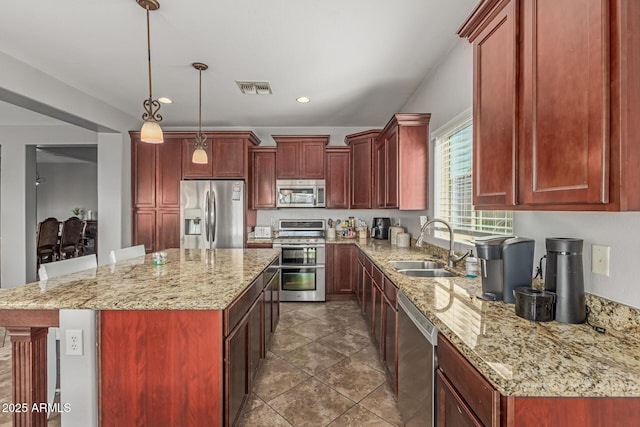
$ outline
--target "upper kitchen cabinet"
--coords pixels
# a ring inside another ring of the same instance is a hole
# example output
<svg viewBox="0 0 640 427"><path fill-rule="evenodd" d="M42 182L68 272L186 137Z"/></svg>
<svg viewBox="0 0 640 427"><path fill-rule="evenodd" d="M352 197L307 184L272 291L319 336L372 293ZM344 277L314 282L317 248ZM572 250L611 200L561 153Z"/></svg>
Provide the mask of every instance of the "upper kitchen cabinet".
<svg viewBox="0 0 640 427"><path fill-rule="evenodd" d="M374 142L380 133L380 129L376 129L345 136L345 143L351 147L351 166L350 179L351 189L350 208L355 209L371 209L373 206L373 152Z"/></svg>
<svg viewBox="0 0 640 427"><path fill-rule="evenodd" d="M250 172L251 198L251 209L276 209L276 147L259 147L251 150L251 168Z"/></svg>
<svg viewBox="0 0 640 427"><path fill-rule="evenodd" d="M350 184L350 147L327 147L325 155L326 185L326 207L337 209L348 209L349 207L351 185Z"/></svg>
<svg viewBox="0 0 640 427"><path fill-rule="evenodd" d="M188 179L236 178L241 179L246 177L248 166L248 149L259 144L259 140L253 132L241 131L235 132L204 132L207 137L207 146L208 164L194 164L191 160L194 149L195 138L185 139L183 145L183 178Z"/></svg>
<svg viewBox="0 0 640 427"><path fill-rule="evenodd" d="M150 144L139 141L139 132L130 132L132 156L132 191L134 208L179 208L180 202L180 181L182 174L181 149L182 137L173 138L165 136L165 142L161 144Z"/></svg>
<svg viewBox="0 0 640 427"><path fill-rule="evenodd" d="M636 166L640 160L640 147L631 140L640 132L640 123L632 119L640 113L640 86L633 80L640 68L640 29L636 24L640 18L640 2L633 0L568 0L560 2L487 0L480 3L459 31L459 35L469 39L474 48L474 204L480 209L599 210L640 210L640 170Z"/></svg>
<svg viewBox="0 0 640 427"><path fill-rule="evenodd" d="M374 173L374 207L383 208L396 208L402 210L423 210L427 208L428 176L428 138L430 114L395 114L376 139L374 145L373 159Z"/></svg>
<svg viewBox="0 0 640 427"><path fill-rule="evenodd" d="M329 135L311 136L279 135L272 135L277 145L276 168L276 179L325 179L324 158L324 151L329 139Z"/></svg>

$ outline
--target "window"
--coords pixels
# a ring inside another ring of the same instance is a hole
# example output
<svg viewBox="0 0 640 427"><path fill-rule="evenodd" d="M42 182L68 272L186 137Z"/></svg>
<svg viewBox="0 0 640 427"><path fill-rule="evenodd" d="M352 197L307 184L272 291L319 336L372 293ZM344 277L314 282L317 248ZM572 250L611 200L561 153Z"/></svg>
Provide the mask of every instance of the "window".
<svg viewBox="0 0 640 427"><path fill-rule="evenodd" d="M471 240L477 236L500 234L505 235L511 235L513 228L511 211L475 211L473 203L472 121L470 117L470 112L465 112L434 133L435 141L435 217L443 219L450 223L454 231L456 240Z"/></svg>

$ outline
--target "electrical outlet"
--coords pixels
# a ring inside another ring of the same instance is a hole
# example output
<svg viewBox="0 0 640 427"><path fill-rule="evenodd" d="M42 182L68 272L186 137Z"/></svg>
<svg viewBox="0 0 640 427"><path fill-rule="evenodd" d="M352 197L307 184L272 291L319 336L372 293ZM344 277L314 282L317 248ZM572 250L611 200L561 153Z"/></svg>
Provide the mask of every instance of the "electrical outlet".
<svg viewBox="0 0 640 427"><path fill-rule="evenodd" d="M592 247L592 272L598 274L609 276L610 266L610 246L597 245L593 244Z"/></svg>
<svg viewBox="0 0 640 427"><path fill-rule="evenodd" d="M81 329L77 330L66 330L66 355L76 355L80 356L83 355L83 339L82 330Z"/></svg>

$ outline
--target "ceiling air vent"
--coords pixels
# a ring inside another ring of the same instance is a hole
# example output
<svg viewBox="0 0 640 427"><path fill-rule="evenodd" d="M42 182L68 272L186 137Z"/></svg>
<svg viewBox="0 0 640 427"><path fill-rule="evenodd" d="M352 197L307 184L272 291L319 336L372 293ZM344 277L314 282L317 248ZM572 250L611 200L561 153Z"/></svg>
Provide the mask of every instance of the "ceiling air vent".
<svg viewBox="0 0 640 427"><path fill-rule="evenodd" d="M271 86L269 82L259 81L236 81L236 83L240 89L243 94L252 95L268 95L272 94Z"/></svg>

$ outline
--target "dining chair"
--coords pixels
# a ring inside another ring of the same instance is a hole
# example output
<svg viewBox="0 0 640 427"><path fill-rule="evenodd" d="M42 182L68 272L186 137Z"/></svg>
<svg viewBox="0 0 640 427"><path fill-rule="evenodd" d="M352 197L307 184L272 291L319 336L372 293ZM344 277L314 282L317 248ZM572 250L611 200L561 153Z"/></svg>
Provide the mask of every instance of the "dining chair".
<svg viewBox="0 0 640 427"><path fill-rule="evenodd" d="M51 263L41 264L41 265L38 271L40 280L47 280L74 273L81 271L97 268L97 259L95 254L74 258L67 259Z"/></svg>
<svg viewBox="0 0 640 427"><path fill-rule="evenodd" d="M64 221L62 227L59 251L59 259L63 259L77 257L83 229L84 223L78 217L71 217Z"/></svg>
<svg viewBox="0 0 640 427"><path fill-rule="evenodd" d="M118 249L112 250L110 253L110 263L113 264L121 261L140 257L144 257L146 253L144 245L139 245L135 246Z"/></svg>
<svg viewBox="0 0 640 427"><path fill-rule="evenodd" d="M59 228L60 224L57 218L53 217L50 217L39 223L37 233L37 268L42 263L52 262L57 261L58 255L58 248L57 250Z"/></svg>

